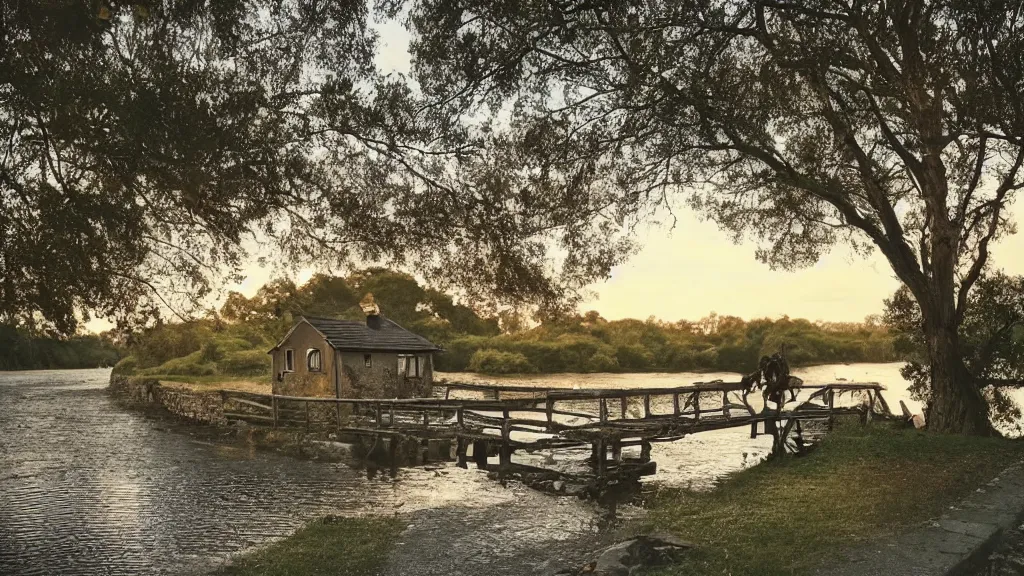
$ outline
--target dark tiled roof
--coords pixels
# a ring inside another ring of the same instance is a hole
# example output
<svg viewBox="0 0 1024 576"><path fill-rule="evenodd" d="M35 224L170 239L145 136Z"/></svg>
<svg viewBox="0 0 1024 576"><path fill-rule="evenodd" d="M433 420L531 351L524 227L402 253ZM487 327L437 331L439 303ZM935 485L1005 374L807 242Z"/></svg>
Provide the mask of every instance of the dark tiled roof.
<svg viewBox="0 0 1024 576"><path fill-rule="evenodd" d="M402 352L436 351L441 349L424 338L409 331L381 315L380 329L369 328L365 322L304 316L304 319L325 336L327 340L334 348L342 350L368 350Z"/></svg>

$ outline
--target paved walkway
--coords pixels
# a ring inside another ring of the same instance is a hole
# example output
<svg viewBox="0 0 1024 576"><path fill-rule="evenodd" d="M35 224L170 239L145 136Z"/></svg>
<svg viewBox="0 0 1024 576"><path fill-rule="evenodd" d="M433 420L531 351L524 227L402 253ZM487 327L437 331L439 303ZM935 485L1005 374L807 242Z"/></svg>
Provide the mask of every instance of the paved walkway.
<svg viewBox="0 0 1024 576"><path fill-rule="evenodd" d="M903 576L952 576L966 574L975 562L983 562L1003 531L1015 527L1024 517L1024 463L1018 463L1008 469L936 520L929 521L920 527L889 539L860 546L837 558L827 567L816 572L816 576L867 576L899 574Z"/></svg>

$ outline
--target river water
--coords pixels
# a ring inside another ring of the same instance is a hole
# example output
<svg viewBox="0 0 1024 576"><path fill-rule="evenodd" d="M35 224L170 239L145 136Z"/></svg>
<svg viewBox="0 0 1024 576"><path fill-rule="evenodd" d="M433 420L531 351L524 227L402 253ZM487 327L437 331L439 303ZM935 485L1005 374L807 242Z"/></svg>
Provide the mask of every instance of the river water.
<svg viewBox="0 0 1024 576"><path fill-rule="evenodd" d="M545 495L513 483L504 488L477 470L464 470L451 465L400 470L396 478L372 478L345 465L303 461L273 453L212 444L157 419L117 407L105 393L110 370L0 372L0 574L190 574L207 572L235 554L287 535L312 518L323 515L400 514L411 524L389 559L388 574L417 575L533 574L544 567L577 562L608 538L612 530L595 504ZM656 446L652 455L660 470L646 482L707 488L725 475L761 461L771 444L768 438L749 439L747 429L712 432ZM571 374L499 379L504 383L591 387L664 387L719 378L735 380L736 374ZM815 366L795 372L807 381L877 381L888 386L887 400L895 410L907 391L896 364ZM460 380L499 380L460 374L446 376ZM619 507L626 518L643 512ZM524 456L550 459L551 455Z"/></svg>

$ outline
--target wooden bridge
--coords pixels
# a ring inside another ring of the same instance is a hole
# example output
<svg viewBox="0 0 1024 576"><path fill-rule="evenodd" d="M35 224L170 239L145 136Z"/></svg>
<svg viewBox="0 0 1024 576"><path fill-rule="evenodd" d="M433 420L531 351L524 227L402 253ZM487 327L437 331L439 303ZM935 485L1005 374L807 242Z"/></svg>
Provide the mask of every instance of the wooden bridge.
<svg viewBox="0 0 1024 576"><path fill-rule="evenodd" d="M863 421L891 413L878 383L802 384L791 388L796 399L771 409L766 402L756 409L749 400L762 395L749 392L743 383L716 381L671 388L581 389L493 386L452 382L435 386L435 397L418 399L344 399L284 396L222 391L225 418L282 428L297 428L387 439L392 451L397 444L394 439L419 441L425 448L431 440L448 439L453 445L456 459L464 466L472 449L472 458L479 467L488 467L488 455L498 455L498 472L505 473L515 468L510 460L514 451L552 450L590 447L593 466L599 477L618 474L652 474L651 443L673 441L694 433L749 426L752 438L760 434L773 435L773 452L802 450L806 442L802 426L808 421L817 421L830 428L835 416L857 414ZM640 459L622 459L622 448L640 446ZM836 400L856 396L860 402L843 405Z"/></svg>

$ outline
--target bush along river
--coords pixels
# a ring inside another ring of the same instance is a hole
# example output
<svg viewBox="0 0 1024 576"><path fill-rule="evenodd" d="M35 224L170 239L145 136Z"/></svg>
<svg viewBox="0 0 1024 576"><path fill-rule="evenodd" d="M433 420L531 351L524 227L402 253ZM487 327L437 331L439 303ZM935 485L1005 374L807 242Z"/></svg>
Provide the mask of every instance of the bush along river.
<svg viewBox="0 0 1024 576"><path fill-rule="evenodd" d="M458 468L452 463L399 469L396 476L370 475L344 464L300 460L271 452L208 442L201 431L121 408L106 394L110 370L0 372L0 569L0 574L188 574L211 571L237 554L286 536L316 516L400 515L409 524L386 564L390 574L535 574L578 563L595 550L615 540L620 522L642 516L642 508L618 506L619 521L610 521L597 503L546 495L513 482L503 486L488 478L485 471ZM658 473L644 483L710 488L725 475L760 462L770 449L771 438L750 439L747 429L713 431L655 447ZM574 387L663 387L737 376L733 374L602 374L594 375L555 375L500 379L502 383ZM896 364L822 366L794 371L808 382L844 380L876 381L888 386L887 400L894 408L907 393ZM498 379L459 374L451 379L494 381Z"/></svg>

